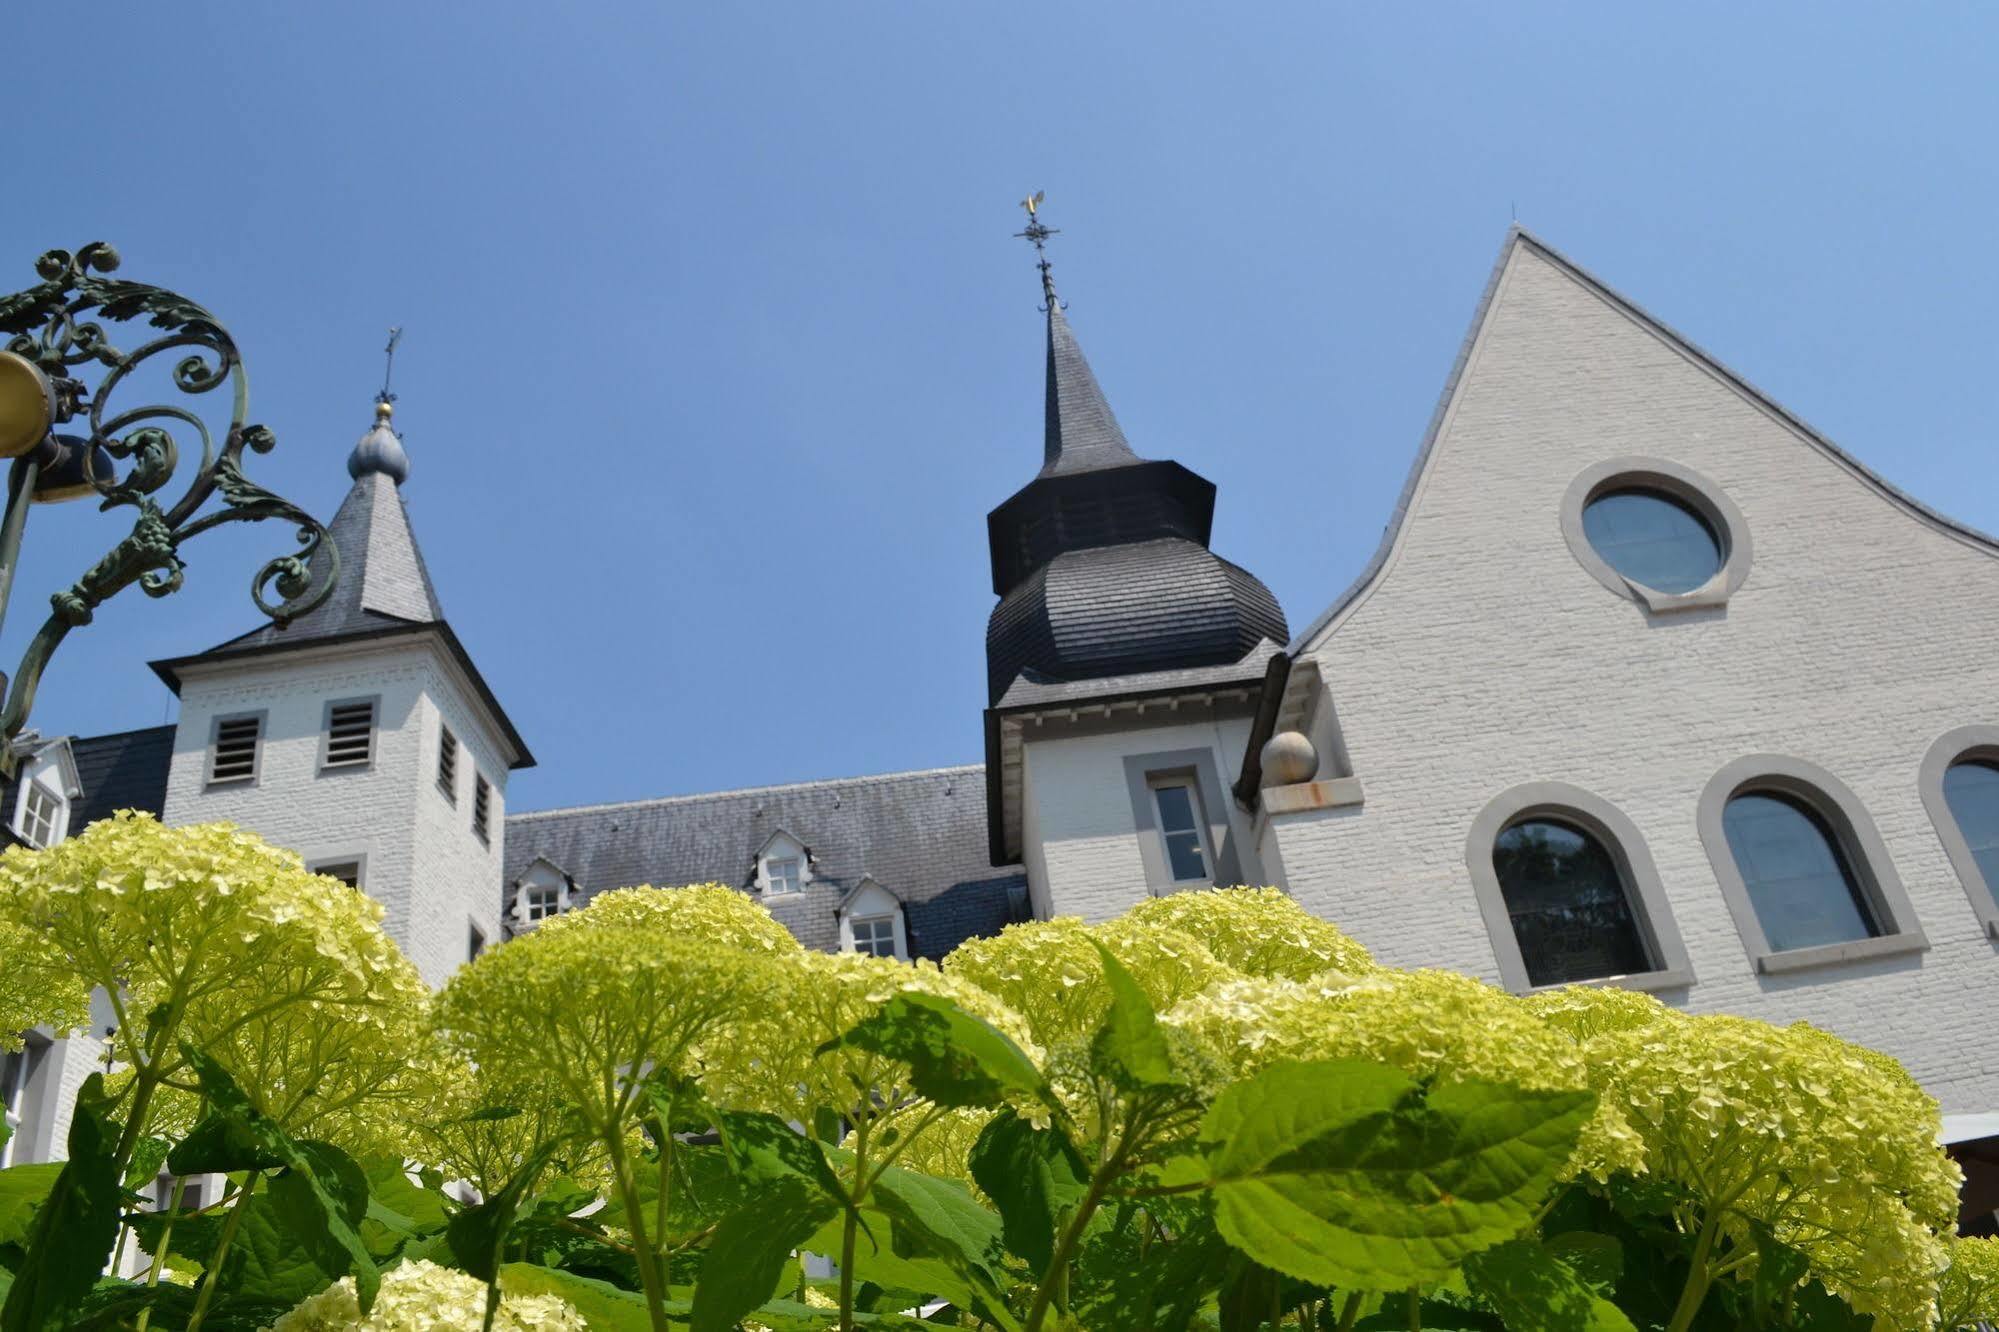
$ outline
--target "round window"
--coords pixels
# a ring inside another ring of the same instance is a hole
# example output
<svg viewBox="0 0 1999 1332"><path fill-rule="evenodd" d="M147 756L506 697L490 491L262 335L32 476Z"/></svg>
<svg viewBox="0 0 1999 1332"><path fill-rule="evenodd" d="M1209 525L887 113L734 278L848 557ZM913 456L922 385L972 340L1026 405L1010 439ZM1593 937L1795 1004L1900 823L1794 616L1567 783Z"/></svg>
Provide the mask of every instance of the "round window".
<svg viewBox="0 0 1999 1332"><path fill-rule="evenodd" d="M1591 499L1582 510L1583 531L1594 550L1615 572L1634 583L1671 596L1691 592L1707 584L1723 567L1725 559L1722 543L1710 522L1686 504L1655 489L1613 489Z"/></svg>

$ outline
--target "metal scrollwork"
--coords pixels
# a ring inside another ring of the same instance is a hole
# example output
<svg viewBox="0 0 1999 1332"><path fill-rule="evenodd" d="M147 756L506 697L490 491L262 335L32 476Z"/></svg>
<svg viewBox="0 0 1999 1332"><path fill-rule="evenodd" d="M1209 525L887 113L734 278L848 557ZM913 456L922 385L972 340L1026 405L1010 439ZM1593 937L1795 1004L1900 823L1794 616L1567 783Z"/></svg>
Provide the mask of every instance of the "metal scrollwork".
<svg viewBox="0 0 1999 1332"><path fill-rule="evenodd" d="M338 577L338 552L323 526L303 510L246 478L243 453L268 453L277 443L268 427L250 421L247 376L234 338L207 309L185 297L159 287L110 277L120 264L116 250L97 241L75 251L51 250L35 261L40 284L0 298L0 334L7 350L33 363L49 384L53 426L37 449L14 459L0 531L0 617L4 614L27 508L33 501L96 493L102 510L135 509L132 530L70 587L54 594L51 613L30 644L0 706L0 742L21 732L47 661L70 628L91 622L96 606L135 582L148 597L164 597L182 587L185 567L178 550L187 539L227 523L276 519L296 528L298 550L268 560L251 580L252 602L281 627L325 601ZM218 449L207 419L190 407L170 402L113 409L115 395L148 363L172 355L171 382L183 395L206 395L229 385L232 411ZM162 497L190 446L198 442L200 464L171 505ZM112 330L141 320L158 334L126 351L112 341ZM0 766L12 767L11 749L0 748Z"/></svg>

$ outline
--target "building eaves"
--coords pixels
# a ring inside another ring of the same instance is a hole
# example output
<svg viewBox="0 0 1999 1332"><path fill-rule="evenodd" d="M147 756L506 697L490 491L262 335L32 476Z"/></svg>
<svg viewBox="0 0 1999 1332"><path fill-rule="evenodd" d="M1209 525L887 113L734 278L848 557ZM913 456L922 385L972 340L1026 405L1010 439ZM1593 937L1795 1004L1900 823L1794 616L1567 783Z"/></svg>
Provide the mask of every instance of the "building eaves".
<svg viewBox="0 0 1999 1332"><path fill-rule="evenodd" d="M1586 268L1516 223L1510 228L1378 546L1355 580L1318 616L1292 639L1290 652L1301 653L1379 580L1395 551L1416 493L1427 470L1442 426L1487 319L1504 274L1518 246L1526 246L1613 307L1751 401L1912 517L1989 554L1999 555L1999 538L1943 514L1891 483L1685 335L1605 283Z"/></svg>
<svg viewBox="0 0 1999 1332"><path fill-rule="evenodd" d="M322 650L404 638L419 639L433 635L470 682L480 703L490 715L509 749L508 768L517 770L535 766L535 759L460 640L446 621L425 622L401 621L378 617L349 632L297 642L285 641L249 642L242 646L225 645L207 652L149 662L149 667L178 697L184 672L191 667L225 665L308 650Z"/></svg>

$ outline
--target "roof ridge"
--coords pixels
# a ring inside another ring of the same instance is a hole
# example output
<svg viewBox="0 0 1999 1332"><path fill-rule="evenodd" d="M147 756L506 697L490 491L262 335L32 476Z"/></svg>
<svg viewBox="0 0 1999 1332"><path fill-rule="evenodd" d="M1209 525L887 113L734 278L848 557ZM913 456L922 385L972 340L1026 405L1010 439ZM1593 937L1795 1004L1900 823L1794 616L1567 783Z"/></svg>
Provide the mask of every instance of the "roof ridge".
<svg viewBox="0 0 1999 1332"><path fill-rule="evenodd" d="M886 782L898 779L969 773L983 774L983 764L963 764L866 775L727 789L713 792L695 793L506 813L506 821L582 813L688 803L748 795Z"/></svg>
<svg viewBox="0 0 1999 1332"><path fill-rule="evenodd" d="M75 742L106 740L154 732L165 731L169 732L177 730L177 723L168 722L151 726L130 728L123 730L89 735L71 734L62 738L68 738Z"/></svg>

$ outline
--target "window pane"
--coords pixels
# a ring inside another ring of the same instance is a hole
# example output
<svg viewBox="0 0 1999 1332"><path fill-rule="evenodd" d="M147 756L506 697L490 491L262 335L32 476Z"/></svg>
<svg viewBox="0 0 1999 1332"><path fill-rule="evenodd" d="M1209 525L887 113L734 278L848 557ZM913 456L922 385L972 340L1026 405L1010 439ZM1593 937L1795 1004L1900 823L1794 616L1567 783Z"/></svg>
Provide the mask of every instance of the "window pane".
<svg viewBox="0 0 1999 1332"><path fill-rule="evenodd" d="M1168 832L1164 838L1171 874L1176 882L1208 879L1209 875L1200 836L1197 832Z"/></svg>
<svg viewBox="0 0 1999 1332"><path fill-rule="evenodd" d="M1988 890L1999 896L1999 766L1983 761L1965 761L1953 765L1945 774L1943 788L1950 811L1975 859Z"/></svg>
<svg viewBox="0 0 1999 1332"><path fill-rule="evenodd" d="M1168 833L1196 831L1197 823L1190 788L1184 785L1163 785L1155 788L1155 794L1162 821L1162 829Z"/></svg>
<svg viewBox="0 0 1999 1332"><path fill-rule="evenodd" d="M1853 872L1825 821L1801 802L1786 796L1754 792L1733 797L1724 811L1724 829L1751 902L1772 949L1781 950L1852 941L1880 934Z"/></svg>
<svg viewBox="0 0 1999 1332"><path fill-rule="evenodd" d="M1723 566L1720 542L1707 522L1689 507L1656 491L1626 490L1602 495L1584 507L1583 524L1587 539L1604 561L1625 578L1666 594L1690 592L1708 582Z"/></svg>
<svg viewBox="0 0 1999 1332"><path fill-rule="evenodd" d="M1642 973L1654 969L1632 910L1628 890L1612 856L1596 838L1568 824L1534 818L1509 826L1494 840L1494 867L1530 982L1538 986Z"/></svg>

